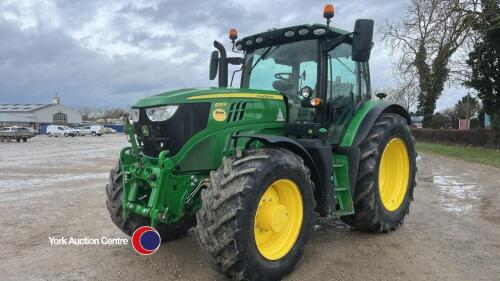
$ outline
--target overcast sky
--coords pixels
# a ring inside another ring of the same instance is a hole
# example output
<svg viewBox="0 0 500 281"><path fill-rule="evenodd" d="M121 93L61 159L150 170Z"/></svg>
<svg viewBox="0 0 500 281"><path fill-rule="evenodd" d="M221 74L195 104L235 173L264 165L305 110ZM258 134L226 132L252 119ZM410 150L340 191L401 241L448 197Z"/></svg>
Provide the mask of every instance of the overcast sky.
<svg viewBox="0 0 500 281"><path fill-rule="evenodd" d="M322 8L329 1L269 0L229 0L207 1L137 0L0 0L0 103L49 103L51 98L57 91L65 105L128 106L140 97L178 88L191 87L216 86L213 81L208 80L208 62L214 39L223 42L228 49L227 29L234 27L238 29L240 37L272 28L306 23L323 22ZM355 18L373 18L377 25L398 18L406 5L406 1L382 1L351 0L333 2L336 8L333 25L352 31ZM375 46L372 53L371 70L373 88L383 88L395 84L391 69L391 56L380 42L376 28L375 33ZM448 89L438 103L438 110L450 106L466 93L463 89Z"/></svg>

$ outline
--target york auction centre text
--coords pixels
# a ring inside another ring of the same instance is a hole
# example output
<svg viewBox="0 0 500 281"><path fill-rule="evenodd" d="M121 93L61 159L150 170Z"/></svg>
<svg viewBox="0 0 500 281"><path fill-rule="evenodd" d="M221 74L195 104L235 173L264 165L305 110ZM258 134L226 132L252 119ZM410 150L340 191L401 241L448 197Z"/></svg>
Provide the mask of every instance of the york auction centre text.
<svg viewBox="0 0 500 281"><path fill-rule="evenodd" d="M111 238L102 236L104 237L99 238L81 237L49 237L50 245L62 246L79 245L129 245L129 239L119 238Z"/></svg>

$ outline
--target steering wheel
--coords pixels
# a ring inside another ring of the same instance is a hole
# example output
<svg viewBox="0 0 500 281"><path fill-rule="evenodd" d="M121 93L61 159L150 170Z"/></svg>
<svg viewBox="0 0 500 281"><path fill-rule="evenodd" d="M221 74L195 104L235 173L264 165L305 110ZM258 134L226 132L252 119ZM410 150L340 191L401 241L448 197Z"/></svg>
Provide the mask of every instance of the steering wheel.
<svg viewBox="0 0 500 281"><path fill-rule="evenodd" d="M300 75L292 73L288 73L282 72L284 73L278 73L274 74L274 76L276 79L288 81L298 81L300 79Z"/></svg>

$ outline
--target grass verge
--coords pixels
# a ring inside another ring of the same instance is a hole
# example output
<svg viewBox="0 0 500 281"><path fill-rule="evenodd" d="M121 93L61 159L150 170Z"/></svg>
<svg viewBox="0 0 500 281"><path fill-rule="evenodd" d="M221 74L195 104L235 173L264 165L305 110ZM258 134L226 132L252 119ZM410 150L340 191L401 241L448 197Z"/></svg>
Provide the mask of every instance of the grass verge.
<svg viewBox="0 0 500 281"><path fill-rule="evenodd" d="M484 164L500 168L500 150L482 148L474 147L469 147L448 145L434 144L421 142L417 142L416 147L417 151L427 152L440 155L452 157L472 162Z"/></svg>

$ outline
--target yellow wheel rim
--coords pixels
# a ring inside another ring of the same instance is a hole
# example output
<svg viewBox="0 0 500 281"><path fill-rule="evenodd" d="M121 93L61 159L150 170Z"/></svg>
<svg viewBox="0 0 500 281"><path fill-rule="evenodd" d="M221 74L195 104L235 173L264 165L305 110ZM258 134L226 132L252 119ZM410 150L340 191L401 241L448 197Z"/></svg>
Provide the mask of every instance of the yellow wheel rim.
<svg viewBox="0 0 500 281"><path fill-rule="evenodd" d="M380 161L378 183L380 196L383 206L389 211L395 211L400 207L405 197L408 185L410 172L408 151L405 144L400 138L394 138L389 141L384 150Z"/></svg>
<svg viewBox="0 0 500 281"><path fill-rule="evenodd" d="M254 235L257 248L262 256L269 260L277 260L285 256L291 250L297 239L301 229L303 217L303 203L301 194L299 188L293 181L286 179L280 179L271 184L266 190L262 196L258 206L254 221Z"/></svg>

